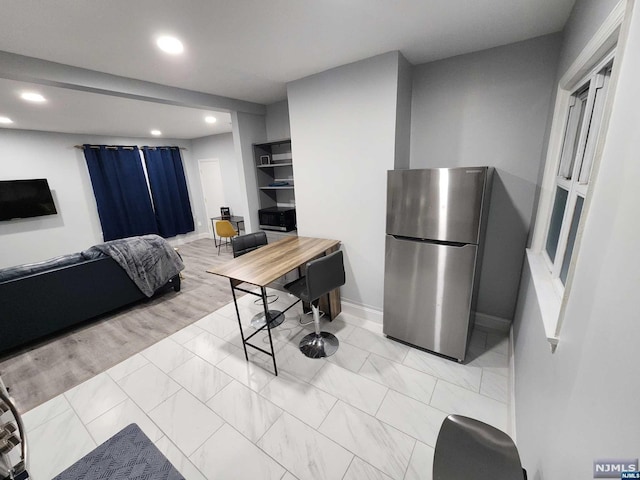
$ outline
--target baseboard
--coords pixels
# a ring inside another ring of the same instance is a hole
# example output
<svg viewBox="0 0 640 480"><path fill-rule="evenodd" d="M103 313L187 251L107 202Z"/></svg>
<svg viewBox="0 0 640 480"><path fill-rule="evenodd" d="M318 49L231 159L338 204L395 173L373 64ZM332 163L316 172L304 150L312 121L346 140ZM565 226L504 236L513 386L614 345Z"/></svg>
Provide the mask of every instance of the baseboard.
<svg viewBox="0 0 640 480"><path fill-rule="evenodd" d="M344 319L348 323L363 327L376 332L382 333L383 315L382 311L342 299L341 303L343 312L350 316ZM509 320L499 317L481 313L475 313L475 324L480 327L487 329L503 332L509 332L512 324Z"/></svg>
<svg viewBox="0 0 640 480"><path fill-rule="evenodd" d="M382 333L382 311L347 301L343 299L341 302L341 309L346 315L341 317L346 323L370 330L375 333Z"/></svg>
<svg viewBox="0 0 640 480"><path fill-rule="evenodd" d="M207 238L213 238L211 234L207 232L201 233L192 233L181 235L168 239L167 240L172 247L176 247L183 244L202 239Z"/></svg>
<svg viewBox="0 0 640 480"><path fill-rule="evenodd" d="M503 318L482 313L476 312L475 315L475 325L483 328L500 331L501 332L509 332L511 325L511 321Z"/></svg>

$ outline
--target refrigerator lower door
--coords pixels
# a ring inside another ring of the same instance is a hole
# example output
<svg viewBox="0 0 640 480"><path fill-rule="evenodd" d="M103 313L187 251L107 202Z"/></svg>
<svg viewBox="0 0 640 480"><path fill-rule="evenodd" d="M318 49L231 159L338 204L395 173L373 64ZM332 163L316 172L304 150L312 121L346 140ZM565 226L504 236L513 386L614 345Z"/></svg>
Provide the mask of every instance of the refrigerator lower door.
<svg viewBox="0 0 640 480"><path fill-rule="evenodd" d="M383 331L387 336L463 361L465 356L470 325L470 317L477 246L472 244L455 246L401 238L387 235L384 292Z"/></svg>

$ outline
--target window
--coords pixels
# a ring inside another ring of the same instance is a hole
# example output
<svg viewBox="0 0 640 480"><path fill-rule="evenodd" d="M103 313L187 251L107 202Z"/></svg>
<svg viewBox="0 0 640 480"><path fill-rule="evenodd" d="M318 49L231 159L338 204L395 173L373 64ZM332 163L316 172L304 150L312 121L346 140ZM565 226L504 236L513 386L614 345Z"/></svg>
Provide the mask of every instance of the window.
<svg viewBox="0 0 640 480"><path fill-rule="evenodd" d="M554 194L544 242L543 255L557 289L562 292L566 283L578 236L578 227L588 189L596 148L600 132L613 61L611 53L585 78L573 90L570 96L564 126L564 132L557 169L555 175Z"/></svg>
<svg viewBox="0 0 640 480"><path fill-rule="evenodd" d="M604 40L589 46L589 56L581 56L560 80L551 130L543 181L532 245L527 251L528 263L546 335L553 352L558 344L564 309L570 295L571 271L578 254L581 235L580 227L587 212L588 196L595 178L592 174L602 148L606 132L606 117L613 94L613 86L610 82L617 34L615 30ZM610 53L602 58L603 45L607 46Z"/></svg>
<svg viewBox="0 0 640 480"><path fill-rule="evenodd" d="M558 345L564 314L571 297L573 269L577 261L588 264L590 258L578 259L582 234L582 225L588 225L589 196L594 187L601 157L604 149L608 118L613 103L616 73L611 67L621 62L620 51L615 50L625 31L622 26L631 4L626 2L618 2L560 79L558 86L533 234L531 246L527 251L527 263L546 337L553 352Z"/></svg>

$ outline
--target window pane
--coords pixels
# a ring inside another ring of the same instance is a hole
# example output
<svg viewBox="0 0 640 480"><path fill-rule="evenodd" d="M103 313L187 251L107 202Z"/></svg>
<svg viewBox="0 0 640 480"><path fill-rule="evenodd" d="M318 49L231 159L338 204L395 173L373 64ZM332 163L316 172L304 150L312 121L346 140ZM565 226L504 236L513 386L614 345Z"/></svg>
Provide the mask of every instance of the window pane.
<svg viewBox="0 0 640 480"><path fill-rule="evenodd" d="M579 222L584 201L583 197L577 196L576 202L571 225L566 249L560 274L560 278L563 284L566 284L566 281L573 251Z"/></svg>
<svg viewBox="0 0 640 480"><path fill-rule="evenodd" d="M570 106L566 122L566 125L561 154L561 159L558 168L558 176L565 178L570 170L570 164L572 160L572 151L577 135L577 126L581 104L574 96L571 100L575 103Z"/></svg>
<svg viewBox="0 0 640 480"><path fill-rule="evenodd" d="M587 141L583 161L580 169L579 180L580 184L587 184L589 181L599 131L603 115L605 101L608 89L611 72L611 66L608 66L599 73L596 80L598 83L596 87L595 94L594 105L589 126Z"/></svg>
<svg viewBox="0 0 640 480"><path fill-rule="evenodd" d="M565 138L565 145L563 148L563 155L560 167L559 175L566 179L571 179L574 166L579 149L580 134L586 113L586 108L588 93L588 89L579 94L576 99L576 104L572 109Z"/></svg>
<svg viewBox="0 0 640 480"><path fill-rule="evenodd" d="M552 262L554 262L560 233L568 194L568 191L561 188L557 187L553 208L552 215L546 242L546 251Z"/></svg>

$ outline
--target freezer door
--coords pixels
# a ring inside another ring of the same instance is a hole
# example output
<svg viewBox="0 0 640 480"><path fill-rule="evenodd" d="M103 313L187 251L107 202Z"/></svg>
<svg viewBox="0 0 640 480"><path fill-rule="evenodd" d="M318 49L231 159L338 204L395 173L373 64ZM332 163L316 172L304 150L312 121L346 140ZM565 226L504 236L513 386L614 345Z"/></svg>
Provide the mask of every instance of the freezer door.
<svg viewBox="0 0 640 480"><path fill-rule="evenodd" d="M452 246L397 238L387 235L384 292L383 330L386 335L453 358L464 360L469 330L470 313L477 245Z"/></svg>
<svg viewBox="0 0 640 480"><path fill-rule="evenodd" d="M392 235L434 240L479 244L483 196L488 171L488 167L470 167L468 168L404 170L388 171L387 214L386 233Z"/></svg>

